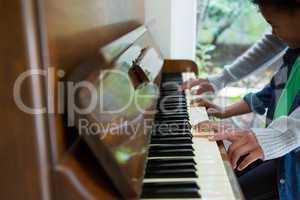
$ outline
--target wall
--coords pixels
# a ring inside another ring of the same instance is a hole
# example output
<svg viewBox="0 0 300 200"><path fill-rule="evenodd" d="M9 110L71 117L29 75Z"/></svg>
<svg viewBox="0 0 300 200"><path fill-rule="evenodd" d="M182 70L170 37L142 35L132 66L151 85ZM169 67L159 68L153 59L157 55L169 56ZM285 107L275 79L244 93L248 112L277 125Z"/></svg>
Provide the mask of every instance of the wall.
<svg viewBox="0 0 300 200"><path fill-rule="evenodd" d="M190 59L194 60L195 56L196 36L196 25L197 5L196 0L172 0L171 25L171 58L179 58Z"/></svg>
<svg viewBox="0 0 300 200"><path fill-rule="evenodd" d="M194 60L195 56L196 32L196 25L197 5L196 0L145 0L145 21L149 28L156 42L160 47L163 54L166 58L179 59L190 59Z"/></svg>
<svg viewBox="0 0 300 200"><path fill-rule="evenodd" d="M145 22L147 26L149 26L150 31L156 42L159 46L162 52L165 57L170 57L171 55L171 36L170 38L171 30L171 1L173 0L146 0L145 3Z"/></svg>

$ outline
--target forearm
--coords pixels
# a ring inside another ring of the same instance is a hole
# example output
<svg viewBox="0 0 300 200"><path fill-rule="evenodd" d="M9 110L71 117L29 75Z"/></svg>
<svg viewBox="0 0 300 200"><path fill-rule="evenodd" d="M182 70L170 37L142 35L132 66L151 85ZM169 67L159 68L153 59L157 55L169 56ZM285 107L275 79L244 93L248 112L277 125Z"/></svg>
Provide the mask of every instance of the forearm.
<svg viewBox="0 0 300 200"><path fill-rule="evenodd" d="M300 108L295 111L288 117L282 117L276 120L267 128L251 129L256 136L259 143L263 150L264 154L264 159L267 160L275 159L281 157L294 150L300 147Z"/></svg>
<svg viewBox="0 0 300 200"><path fill-rule="evenodd" d="M226 118L230 117L244 114L249 113L251 112L251 108L249 106L244 100L241 100L229 106L225 107L224 112L224 118Z"/></svg>
<svg viewBox="0 0 300 200"><path fill-rule="evenodd" d="M226 66L223 71L216 75L208 77L209 82L213 85L215 92L223 88L230 83L237 81L249 75L255 71L262 68L270 66L277 61L280 60L287 46L281 42L278 38L270 34L265 34L262 38L241 56L233 62L230 66Z"/></svg>

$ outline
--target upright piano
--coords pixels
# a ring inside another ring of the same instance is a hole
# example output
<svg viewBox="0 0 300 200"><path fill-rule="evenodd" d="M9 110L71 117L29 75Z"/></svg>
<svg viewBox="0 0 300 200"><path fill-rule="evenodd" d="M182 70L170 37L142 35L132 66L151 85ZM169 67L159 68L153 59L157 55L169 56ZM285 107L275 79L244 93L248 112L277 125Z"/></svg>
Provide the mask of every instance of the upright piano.
<svg viewBox="0 0 300 200"><path fill-rule="evenodd" d="M1 102L3 112L1 116L0 157L2 162L0 166L0 199L7 199L54 200L95 199L175 199L238 200L243 198L222 143L209 142L207 138L194 131L193 125L209 119L204 108L190 107L191 91L178 91L178 86L181 82L195 77L199 70L193 61L164 59L144 23L143 15L144 1L140 0L11 0L1 2L0 11L0 35L2 39L0 48ZM21 88L21 98L26 106L48 111L34 114L25 112L14 98L14 84L23 72L34 72L35 76L28 76Z"/></svg>
<svg viewBox="0 0 300 200"><path fill-rule="evenodd" d="M76 89L69 98L73 99L74 105L68 105L68 123L77 127L77 132L90 149L97 162L122 198L129 199L220 199L228 200L243 199L222 145L208 141L206 133L197 133L193 126L201 122L209 120L205 108L191 106L190 102L193 97L191 91L178 91L181 82L194 78L199 71L194 61L182 60L164 60L156 47L146 27L142 26L99 49L99 53L97 59L84 62L73 71L68 80Z"/></svg>

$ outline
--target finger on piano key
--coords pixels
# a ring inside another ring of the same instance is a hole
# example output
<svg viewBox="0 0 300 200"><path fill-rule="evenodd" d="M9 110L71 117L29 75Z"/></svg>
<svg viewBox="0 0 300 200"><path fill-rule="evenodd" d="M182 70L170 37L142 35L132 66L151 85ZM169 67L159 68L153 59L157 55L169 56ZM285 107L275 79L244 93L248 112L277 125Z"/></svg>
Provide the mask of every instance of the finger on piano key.
<svg viewBox="0 0 300 200"><path fill-rule="evenodd" d="M235 195L225 168L218 146L216 142L211 142L205 137L197 137L197 135L209 135L213 133L207 133L197 132L193 127L192 131L193 135L193 146L195 150L195 155L194 159L197 164L197 173L200 178L196 181L201 187L202 191L201 194L204 199L217 199L232 200L237 199ZM208 120L205 108L201 108L206 116L202 115L201 111L197 110L190 105L190 101L194 98L190 91L185 91L187 100L190 123L193 126L201 122ZM195 73L183 73L183 82L191 78L195 78Z"/></svg>
<svg viewBox="0 0 300 200"><path fill-rule="evenodd" d="M197 137L197 135L207 135L207 133L197 132L191 126L200 122L208 120L205 109L201 108L194 111L189 102L192 97L190 94L185 91L183 95L186 99L183 103L179 101L173 101L173 99L166 104L166 106L169 110L173 111L179 108L182 112L186 111L189 115L184 117L174 114L174 117L164 113L165 109L160 107L158 109L157 125L165 124L169 125L174 123L179 125L183 121L188 121L188 127L182 126L190 130L186 131L191 135L187 138L193 143L182 145L185 143L179 139L184 137L168 136L177 133L187 133L184 129L172 132L172 129L165 128L160 130L157 128L152 132L158 136L151 137L152 141L164 141L163 144L151 144L149 152L155 153L160 152L176 152L176 150L183 146L188 147L186 146L192 147L193 156L177 156L176 153L165 154L169 157L149 157L146 170L146 177L144 180L144 189L146 192L146 184L160 183L165 184L168 182L179 184L189 181L194 182L201 187L201 192L199 189L195 190L205 199L234 200L234 195L224 167L222 159L217 145L215 142L211 142L205 137ZM166 189L157 193L151 197L157 199L172 199L176 198L185 199L200 199L200 197L189 197L185 196L179 197L176 193L176 197L164 196L173 189ZM184 79L184 73L182 79L176 74L167 74L167 76L163 77L163 81L175 80L179 85ZM176 94L174 85L171 86L167 85L163 88L163 95L167 96ZM179 143L165 143L165 141L172 141L173 138L177 138ZM159 135L166 135L166 137L160 137ZM186 75L192 75L190 73Z"/></svg>

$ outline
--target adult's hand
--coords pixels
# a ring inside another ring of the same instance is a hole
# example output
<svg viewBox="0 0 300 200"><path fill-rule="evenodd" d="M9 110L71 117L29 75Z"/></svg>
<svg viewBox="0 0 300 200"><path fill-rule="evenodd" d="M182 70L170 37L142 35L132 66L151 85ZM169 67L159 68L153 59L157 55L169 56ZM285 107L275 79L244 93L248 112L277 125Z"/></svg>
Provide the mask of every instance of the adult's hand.
<svg viewBox="0 0 300 200"><path fill-rule="evenodd" d="M207 110L207 112L209 116L212 116L223 119L227 117L227 112L225 108L219 106L204 98L200 97L199 97L197 98L196 98L191 101L191 105L193 106L200 107L198 106L205 107Z"/></svg>
<svg viewBox="0 0 300 200"><path fill-rule="evenodd" d="M214 92L214 89L210 82L206 79L199 78L197 79L192 79L188 81L183 82L182 84L179 88L180 91L184 90L191 89L196 86L198 86L198 88L195 92L196 95L200 95L206 92Z"/></svg>
<svg viewBox="0 0 300 200"><path fill-rule="evenodd" d="M209 140L214 141L220 141L227 140L231 142L231 145L229 146L228 153L233 169L237 169L236 168L240 171L244 170L249 165L257 160L262 159L264 158L264 154L262 149L258 142L256 137L254 133L250 130L246 130L234 129L230 130L228 129L223 132L225 133L218 134L209 138ZM243 157L244 155L245 157L241 163L237 167L237 163L241 157Z"/></svg>

